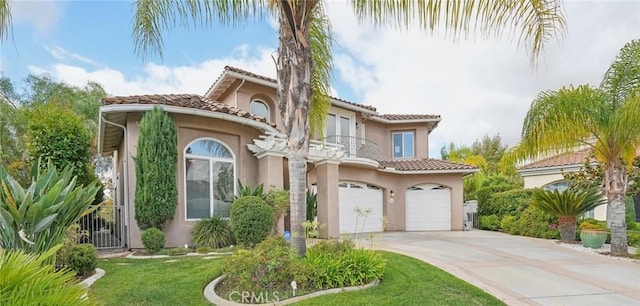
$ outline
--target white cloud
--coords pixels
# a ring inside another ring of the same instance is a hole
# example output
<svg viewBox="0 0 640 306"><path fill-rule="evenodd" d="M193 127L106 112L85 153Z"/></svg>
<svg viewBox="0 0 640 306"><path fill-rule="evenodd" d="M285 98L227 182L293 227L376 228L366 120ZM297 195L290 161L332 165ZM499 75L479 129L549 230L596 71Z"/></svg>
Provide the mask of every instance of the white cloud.
<svg viewBox="0 0 640 306"><path fill-rule="evenodd" d="M14 0L11 2L12 16L13 23L28 23L33 25L38 34L47 34L55 27L62 16L63 10L64 2L51 0L41 0L37 1L23 0Z"/></svg>
<svg viewBox="0 0 640 306"><path fill-rule="evenodd" d="M82 63L89 64L95 66L101 66L98 63L88 58L78 54L68 51L63 48L59 46L52 46L54 47L45 46L44 48L56 59L60 61L66 62L77 61Z"/></svg>
<svg viewBox="0 0 640 306"><path fill-rule="evenodd" d="M64 63L58 63L48 67L28 66L31 73L48 73L55 78L73 85L83 86L88 81L94 81L103 85L108 94L113 95L159 94L166 93L186 93L203 94L210 87L226 65L233 66L267 76L275 77L275 67L271 56L275 50L262 47L252 49L247 46L239 46L231 56L209 60L184 66L173 67L152 63L145 65L142 75L128 76L117 70L110 67L90 69Z"/></svg>
<svg viewBox="0 0 640 306"><path fill-rule="evenodd" d="M448 143L469 144L486 134L500 133L503 139L511 145L518 141L523 120L531 102L540 91L559 88L564 85L590 83L597 86L602 75L624 43L636 38L640 28L640 2L565 2L568 31L564 40L548 42L537 69L530 69L528 51L518 47L509 39L485 41L479 38L454 43L440 35L433 35L419 29L400 31L392 29L376 29L370 25L358 23L345 3L329 2L328 9L338 47L334 55L337 79L349 85L362 103L376 106L381 113L422 113L442 115L442 122L430 137L430 156L439 157L439 148Z"/></svg>

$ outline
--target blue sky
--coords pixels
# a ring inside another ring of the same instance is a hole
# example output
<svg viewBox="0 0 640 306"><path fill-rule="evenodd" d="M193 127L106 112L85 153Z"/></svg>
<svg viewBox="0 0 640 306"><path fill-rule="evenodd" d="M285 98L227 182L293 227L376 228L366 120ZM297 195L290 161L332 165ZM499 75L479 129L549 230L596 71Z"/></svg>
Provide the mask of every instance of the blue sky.
<svg viewBox="0 0 640 306"><path fill-rule="evenodd" d="M327 1L327 11L333 26L334 46L334 80L332 86L337 96L352 101L376 106L381 113L421 113L442 115L443 121L430 137L430 156L439 157L440 148L448 143L469 144L485 135L499 134L511 146L518 141L523 118L531 102L540 91L559 88L571 84L598 84L602 75L624 43L640 36L640 1L564 1L568 29L564 37L548 43L536 69L531 68L526 49L517 46L509 37L486 40L478 38L455 42L413 27L407 31L374 28L371 24L357 22L344 1ZM203 93L216 79L226 64L271 77L276 76L272 58L277 45L275 28L270 20L252 22L243 27L231 28L217 26L212 29L184 30L176 29L165 35L165 52L163 61L156 57L144 63L134 53L131 26L133 10L132 1L35 1L13 0L13 41L6 42L0 46L0 72L14 80L23 78L29 73L48 73L55 78L79 86L90 80L100 82L110 95L123 95L157 93Z"/></svg>

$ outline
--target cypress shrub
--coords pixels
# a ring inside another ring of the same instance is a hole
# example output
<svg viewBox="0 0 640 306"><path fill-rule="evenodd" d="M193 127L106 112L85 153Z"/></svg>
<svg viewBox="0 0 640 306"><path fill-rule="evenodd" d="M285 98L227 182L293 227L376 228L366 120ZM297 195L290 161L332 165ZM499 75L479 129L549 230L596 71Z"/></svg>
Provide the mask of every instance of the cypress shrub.
<svg viewBox="0 0 640 306"><path fill-rule="evenodd" d="M177 147L177 129L175 124L168 114L158 107L146 113L139 124L139 136L137 144L137 155L135 159L136 182L135 201L135 219L142 230L154 227L162 229L168 220L174 216L177 203L177 190L176 171L178 154Z"/></svg>

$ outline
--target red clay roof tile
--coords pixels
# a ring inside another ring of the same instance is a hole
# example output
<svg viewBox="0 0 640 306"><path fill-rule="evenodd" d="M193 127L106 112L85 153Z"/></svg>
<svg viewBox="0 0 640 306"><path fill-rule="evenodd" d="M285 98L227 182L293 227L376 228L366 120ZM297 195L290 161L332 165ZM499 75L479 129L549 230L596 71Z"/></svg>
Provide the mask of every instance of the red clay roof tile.
<svg viewBox="0 0 640 306"><path fill-rule="evenodd" d="M427 158L422 159L414 159L392 160L385 160L379 161L380 167L391 168L400 171L436 171L459 170L475 170L477 167L470 165L442 160Z"/></svg>

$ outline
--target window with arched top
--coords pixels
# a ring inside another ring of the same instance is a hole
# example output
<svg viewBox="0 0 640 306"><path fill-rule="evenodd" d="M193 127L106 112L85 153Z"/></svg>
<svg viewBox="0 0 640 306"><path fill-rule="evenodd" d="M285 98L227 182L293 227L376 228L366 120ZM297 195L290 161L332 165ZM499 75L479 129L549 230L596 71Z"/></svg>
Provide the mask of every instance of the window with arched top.
<svg viewBox="0 0 640 306"><path fill-rule="evenodd" d="M236 176L235 171L235 157L233 153L224 143L212 138L200 138L190 143L184 150L185 178L185 215L187 220L196 220L210 217L216 215L227 218L230 216L230 208L234 197Z"/></svg>
<svg viewBox="0 0 640 306"><path fill-rule="evenodd" d="M269 121L270 121L269 111L269 107L264 101L258 100L253 100L250 105L250 112L253 114L264 117Z"/></svg>
<svg viewBox="0 0 640 306"><path fill-rule="evenodd" d="M559 181L549 184L545 185L543 188L546 190L552 191L557 190L560 192L561 192L569 188L569 182L567 181Z"/></svg>

